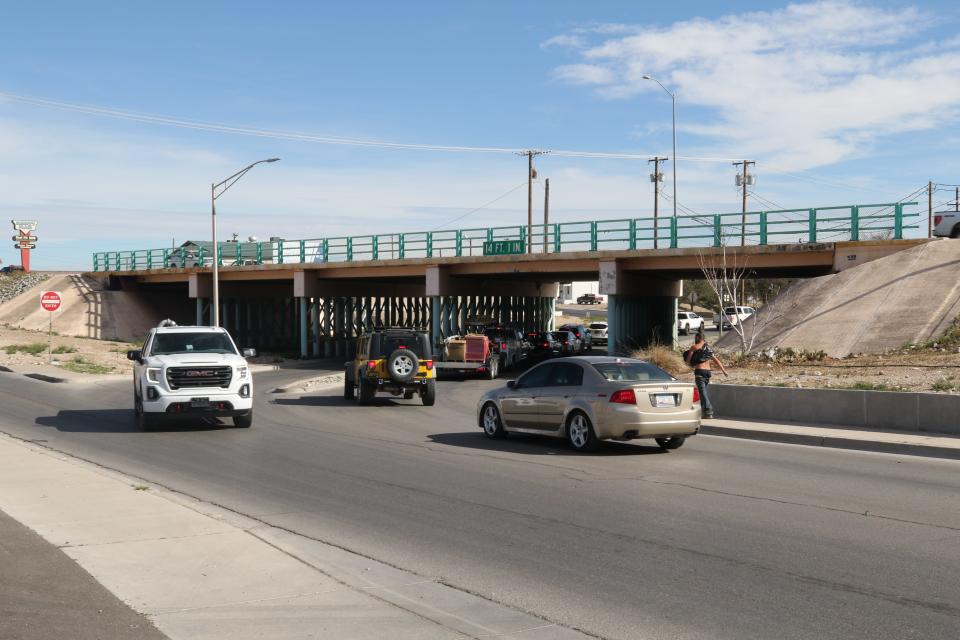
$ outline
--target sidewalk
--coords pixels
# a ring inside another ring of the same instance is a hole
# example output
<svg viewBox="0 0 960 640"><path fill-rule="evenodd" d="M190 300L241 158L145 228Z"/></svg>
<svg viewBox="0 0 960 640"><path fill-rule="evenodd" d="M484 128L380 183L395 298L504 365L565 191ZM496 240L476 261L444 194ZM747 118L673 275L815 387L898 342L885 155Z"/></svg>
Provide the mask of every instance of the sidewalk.
<svg viewBox="0 0 960 640"><path fill-rule="evenodd" d="M863 429L831 425L809 425L797 423L774 423L746 420L708 419L703 421L701 434L786 443L942 458L960 459L960 437L933 433L901 432Z"/></svg>
<svg viewBox="0 0 960 640"><path fill-rule="evenodd" d="M0 637L4 640L47 640L51 638L71 638L77 640L120 639L141 640L161 640L165 638L144 615L135 612L107 590L59 549L0 511Z"/></svg>
<svg viewBox="0 0 960 640"><path fill-rule="evenodd" d="M35 539L17 547L23 566L42 566L48 554L64 554L80 566L57 565L57 572L93 583L92 577L172 640L280 638L393 639L439 640L492 637L522 640L573 640L587 637L575 631L443 585L435 578L415 575L152 485L23 441L0 435L0 509L61 550ZM98 594L92 591L81 596L68 588L59 599L61 617L50 619L46 634L17 635L23 614L7 619L5 604L0 609L0 638L84 637L80 632ZM0 596L32 591L30 571L8 571L2 562L3 587ZM138 624L145 619L117 604L103 608L115 625ZM131 637L152 638L145 626L134 633L102 629L94 636L106 640ZM0 554L8 550L7 527L0 529Z"/></svg>

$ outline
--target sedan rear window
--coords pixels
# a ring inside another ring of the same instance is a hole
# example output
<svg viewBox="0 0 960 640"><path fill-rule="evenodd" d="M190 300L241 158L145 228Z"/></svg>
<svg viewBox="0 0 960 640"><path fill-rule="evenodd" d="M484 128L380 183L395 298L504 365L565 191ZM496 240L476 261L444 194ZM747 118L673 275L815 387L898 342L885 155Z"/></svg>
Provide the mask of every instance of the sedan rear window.
<svg viewBox="0 0 960 640"><path fill-rule="evenodd" d="M644 362L606 362L593 364L593 366L606 380L615 381L645 382L654 381L676 381L674 377L654 365Z"/></svg>
<svg viewBox="0 0 960 640"><path fill-rule="evenodd" d="M593 323L589 325L590 330L591 329L606 329L608 325L604 323Z"/></svg>

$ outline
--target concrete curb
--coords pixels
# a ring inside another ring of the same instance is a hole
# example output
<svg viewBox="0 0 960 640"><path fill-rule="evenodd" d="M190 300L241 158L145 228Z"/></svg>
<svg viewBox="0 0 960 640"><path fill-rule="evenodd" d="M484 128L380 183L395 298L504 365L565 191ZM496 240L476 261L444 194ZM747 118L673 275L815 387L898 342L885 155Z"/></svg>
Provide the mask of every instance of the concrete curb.
<svg viewBox="0 0 960 640"><path fill-rule="evenodd" d="M839 425L869 429L960 435L960 394L800 388L717 384L711 386L711 399L719 414L741 419Z"/></svg>
<svg viewBox="0 0 960 640"><path fill-rule="evenodd" d="M705 424L701 426L700 434L790 444L895 454L960 460L960 448L941 447L934 445L904 442L893 442L847 437L840 435L807 434L792 432L781 432Z"/></svg>

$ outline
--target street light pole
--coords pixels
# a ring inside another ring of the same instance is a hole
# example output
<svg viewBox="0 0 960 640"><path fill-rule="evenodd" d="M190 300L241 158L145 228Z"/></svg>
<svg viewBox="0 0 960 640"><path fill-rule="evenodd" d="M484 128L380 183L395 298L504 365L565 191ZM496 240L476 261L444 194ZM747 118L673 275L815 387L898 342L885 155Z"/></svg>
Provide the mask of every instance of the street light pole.
<svg viewBox="0 0 960 640"><path fill-rule="evenodd" d="M674 93L670 91L658 80L649 75L643 75L642 78L646 80L651 80L655 82L671 97L672 105L672 146L673 150L672 159L672 169L673 175L672 179L673 189L673 215L675 219L677 215L677 182L676 159L677 154L676 141L676 97Z"/></svg>
<svg viewBox="0 0 960 640"><path fill-rule="evenodd" d="M220 182L211 185L211 207L213 256L212 279L212 326L219 327L219 249L217 237L217 227L215 201L221 196L234 184L256 165L262 163L269 163L276 162L280 158L270 158L255 162ZM218 194L216 190L222 187Z"/></svg>

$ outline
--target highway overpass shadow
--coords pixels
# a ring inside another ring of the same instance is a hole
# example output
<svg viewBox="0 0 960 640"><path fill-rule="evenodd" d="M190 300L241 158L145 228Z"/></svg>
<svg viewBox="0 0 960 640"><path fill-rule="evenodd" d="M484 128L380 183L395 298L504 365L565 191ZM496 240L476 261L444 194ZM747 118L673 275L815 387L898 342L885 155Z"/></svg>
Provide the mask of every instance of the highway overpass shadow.
<svg viewBox="0 0 960 640"><path fill-rule="evenodd" d="M475 432L460 432L433 434L428 436L431 442L444 445L489 451L499 451L526 455L588 457L610 457L660 455L667 453L652 441L641 440L633 443L606 441L601 441L595 451L582 453L572 450L565 441L554 437L523 434L511 434L508 438L497 440L488 439L479 429Z"/></svg>
<svg viewBox="0 0 960 640"><path fill-rule="evenodd" d="M81 433L143 433L138 426L132 409L109 409L105 410L61 410L54 416L37 417L35 424L46 427L52 427L62 432ZM199 418L187 419L180 417L162 421L152 428L150 432L206 431L233 428L232 422L222 422L214 418Z"/></svg>

